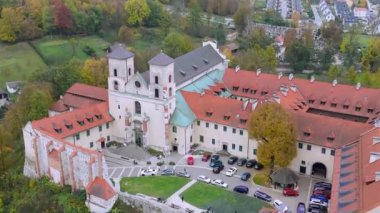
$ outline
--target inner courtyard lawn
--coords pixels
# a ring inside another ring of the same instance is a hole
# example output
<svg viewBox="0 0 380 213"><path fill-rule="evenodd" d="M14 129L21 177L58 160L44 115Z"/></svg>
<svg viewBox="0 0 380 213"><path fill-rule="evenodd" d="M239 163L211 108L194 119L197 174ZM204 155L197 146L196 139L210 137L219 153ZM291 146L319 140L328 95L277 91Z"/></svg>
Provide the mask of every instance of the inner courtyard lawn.
<svg viewBox="0 0 380 213"><path fill-rule="evenodd" d="M135 194L139 193L154 197L166 199L190 181L189 179L184 178L180 177L162 176L146 176L144 177L124 177L120 183L121 191L130 193L131 194Z"/></svg>
<svg viewBox="0 0 380 213"><path fill-rule="evenodd" d="M255 198L233 192L211 185L197 182L186 191L180 195L183 196L185 201L199 208L206 209L210 207L216 212L236 212L258 212L263 207L271 208L269 204ZM248 192L251 194L252 192Z"/></svg>

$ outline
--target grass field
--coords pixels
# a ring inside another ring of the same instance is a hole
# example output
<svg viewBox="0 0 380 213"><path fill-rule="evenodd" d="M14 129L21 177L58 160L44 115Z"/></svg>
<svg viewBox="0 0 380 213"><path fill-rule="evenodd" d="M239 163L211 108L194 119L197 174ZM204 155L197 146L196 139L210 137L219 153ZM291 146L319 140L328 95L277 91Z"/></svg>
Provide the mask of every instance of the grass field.
<svg viewBox="0 0 380 213"><path fill-rule="evenodd" d="M254 5L254 9L258 9L260 10L266 8L266 0L255 0Z"/></svg>
<svg viewBox="0 0 380 213"><path fill-rule="evenodd" d="M33 49L27 42L22 42L12 45L0 44L0 88L5 88L5 82L9 81L20 80L26 80L33 72L45 69L46 65L37 53Z"/></svg>
<svg viewBox="0 0 380 213"><path fill-rule="evenodd" d="M32 44L35 48L49 65L63 64L69 61L74 56L80 60L84 60L91 57L83 51L86 46L92 48L97 56L101 56L105 55L105 50L110 44L97 36L88 36L86 37L78 37L71 39L60 38L56 38L50 39L50 37L46 37L32 42Z"/></svg>
<svg viewBox="0 0 380 213"><path fill-rule="evenodd" d="M149 196L158 197L165 199L169 197L175 192L190 181L189 179L179 177L157 176L147 176L145 177L126 177L122 179L120 183L121 191L127 192L133 194L141 193Z"/></svg>
<svg viewBox="0 0 380 213"><path fill-rule="evenodd" d="M370 39L373 38L380 38L377 36L361 35L356 35L356 37L358 40L360 45L366 47L368 46L369 42ZM344 34L344 37L349 36L348 34Z"/></svg>
<svg viewBox="0 0 380 213"><path fill-rule="evenodd" d="M210 207L216 212L220 213L224 212L228 213L235 212L258 212L263 207L270 207L268 204L260 200L223 189L218 187L203 183L195 183L194 185L184 192L181 196L183 196L185 201L199 208L206 209Z"/></svg>

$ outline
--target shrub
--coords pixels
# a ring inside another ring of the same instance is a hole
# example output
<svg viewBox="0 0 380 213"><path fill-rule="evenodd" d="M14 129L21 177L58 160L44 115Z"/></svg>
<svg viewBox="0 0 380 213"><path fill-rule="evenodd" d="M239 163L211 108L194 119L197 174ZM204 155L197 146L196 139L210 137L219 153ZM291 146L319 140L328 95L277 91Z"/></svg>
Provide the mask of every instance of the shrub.
<svg viewBox="0 0 380 213"><path fill-rule="evenodd" d="M96 56L96 53L94 49L89 46L86 45L83 49L83 52L87 54L89 56Z"/></svg>
<svg viewBox="0 0 380 213"><path fill-rule="evenodd" d="M174 161L170 161L169 164L169 165L173 165L171 166L175 165L175 162Z"/></svg>

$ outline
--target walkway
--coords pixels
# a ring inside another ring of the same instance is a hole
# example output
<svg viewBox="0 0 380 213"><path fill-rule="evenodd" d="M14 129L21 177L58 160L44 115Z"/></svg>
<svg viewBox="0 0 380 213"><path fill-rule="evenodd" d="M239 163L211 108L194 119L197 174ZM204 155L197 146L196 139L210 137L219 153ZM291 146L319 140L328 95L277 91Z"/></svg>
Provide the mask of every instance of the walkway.
<svg viewBox="0 0 380 213"><path fill-rule="evenodd" d="M185 209L195 210L194 211L194 213L201 213L205 211L206 210L200 209L190 204L185 201L182 201L180 194L187 190L189 188L195 183L197 182L196 180L192 180L168 198L166 203L170 205L173 204L179 206L180 206ZM187 198L183 199L186 200L186 199Z"/></svg>
<svg viewBox="0 0 380 213"><path fill-rule="evenodd" d="M314 15L315 19L314 22L318 27L322 26L322 20L319 14L317 9L317 5L311 5L312 11Z"/></svg>

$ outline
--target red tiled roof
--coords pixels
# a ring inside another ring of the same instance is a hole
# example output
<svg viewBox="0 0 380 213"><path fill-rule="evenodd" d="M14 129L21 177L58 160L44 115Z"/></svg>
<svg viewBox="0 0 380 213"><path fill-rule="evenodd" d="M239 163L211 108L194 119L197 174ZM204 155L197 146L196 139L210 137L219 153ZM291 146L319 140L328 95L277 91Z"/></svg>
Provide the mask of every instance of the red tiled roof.
<svg viewBox="0 0 380 213"><path fill-rule="evenodd" d="M55 111L58 112L64 112L69 110L69 109L64 103L62 99L59 100L52 105L50 109Z"/></svg>
<svg viewBox="0 0 380 213"><path fill-rule="evenodd" d="M234 69L228 68L223 77L223 81L233 94L233 95L251 98L256 98L260 97L263 91L271 93L277 92L281 86L296 86L302 96L309 102L310 97L313 97L315 103L306 103L313 108L353 115L363 116L371 118L375 112L380 111L380 90L362 87L358 89L354 86L350 85L338 84L334 86L331 83L315 81L311 82L309 80L294 78L290 81L288 77L282 77L280 78L276 75L264 73L257 74L256 72L244 70L240 70L236 73ZM362 108L359 112L354 108L359 104ZM344 109L343 105L349 103L351 104L348 109ZM250 89L248 93L243 92L242 88L248 88ZM321 105L319 101L326 101L326 105ZM232 89L238 85L239 90L234 90ZM337 103L336 107L331 106L331 103ZM374 112L369 112L367 111L373 107ZM251 94L251 90L256 90L255 94Z"/></svg>
<svg viewBox="0 0 380 213"><path fill-rule="evenodd" d="M79 83L76 83L70 87L66 92L66 93L70 93L75 95L80 96L86 97L102 101L108 101L108 93L107 89Z"/></svg>
<svg viewBox="0 0 380 213"><path fill-rule="evenodd" d="M115 191L106 180L97 176L86 188L87 193L94 196L101 198L105 200L108 200L116 195L116 193Z"/></svg>
<svg viewBox="0 0 380 213"><path fill-rule="evenodd" d="M113 119L108 111L108 102L105 102L98 104L79 109L52 117L45 118L36 121L32 121L32 125L34 129L41 130L55 138L63 139L64 138L103 124L112 121ZM85 117L86 113L91 113L95 115L101 115L101 118L94 117L92 122L89 122ZM78 124L78 117L81 117L83 121L83 125ZM65 125L72 124L70 128ZM60 134L56 131L60 129Z"/></svg>

